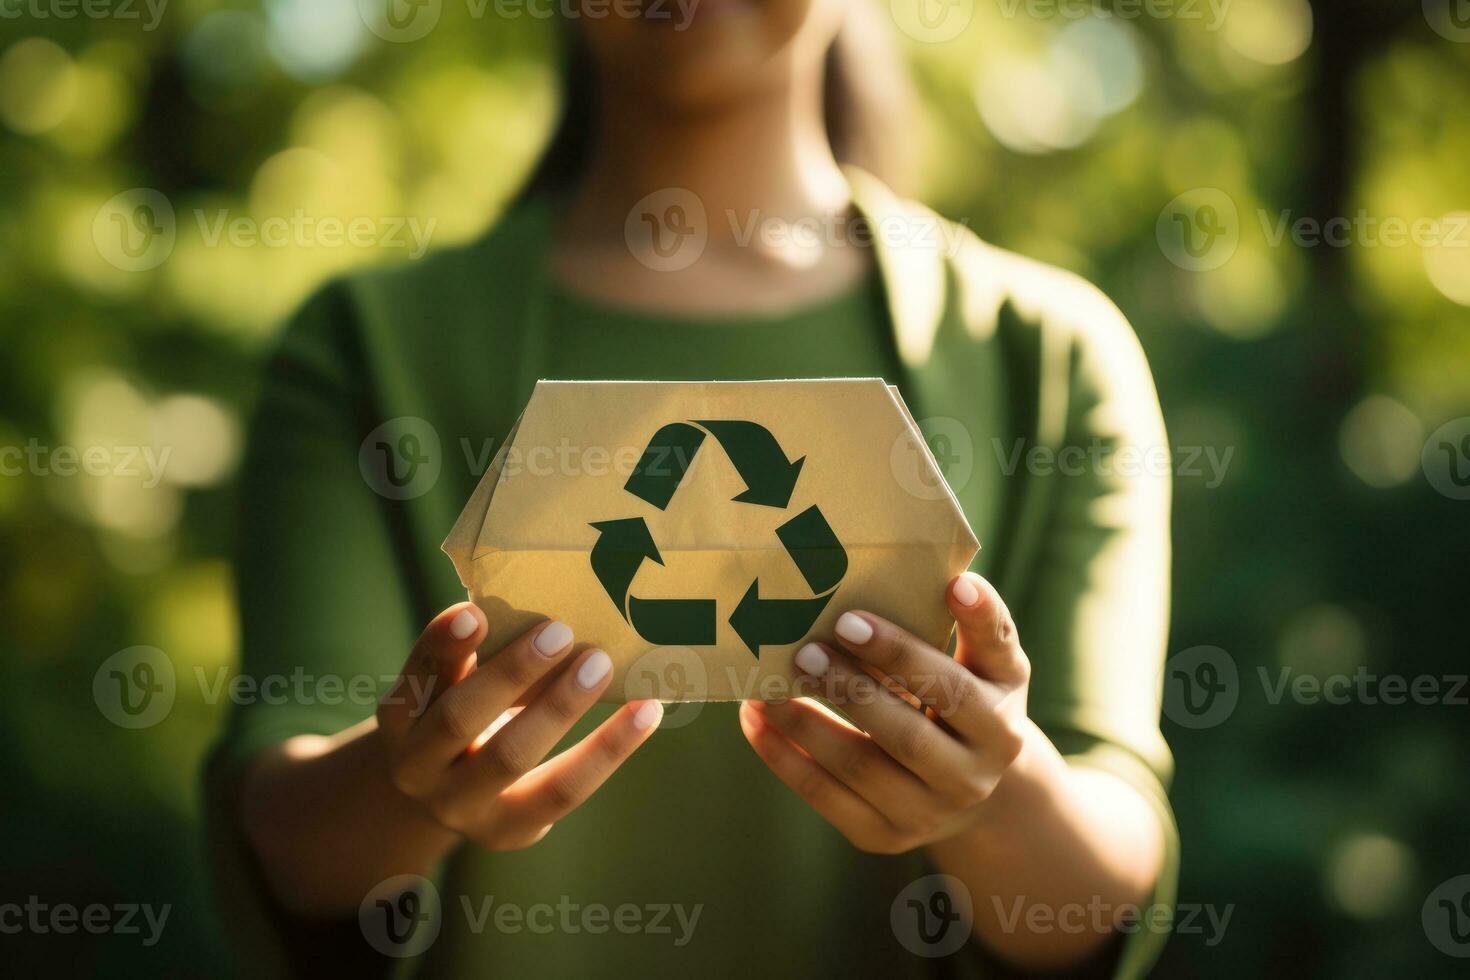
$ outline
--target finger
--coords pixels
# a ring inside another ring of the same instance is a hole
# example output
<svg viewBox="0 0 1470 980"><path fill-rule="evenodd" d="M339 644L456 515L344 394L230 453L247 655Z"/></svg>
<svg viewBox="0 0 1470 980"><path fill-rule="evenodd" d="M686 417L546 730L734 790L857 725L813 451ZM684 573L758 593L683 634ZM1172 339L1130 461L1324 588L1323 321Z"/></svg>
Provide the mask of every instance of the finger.
<svg viewBox="0 0 1470 980"><path fill-rule="evenodd" d="M993 585L976 573L966 572L953 580L946 594L947 602L956 620L958 631L957 660L980 676L1000 684L1015 686L1025 684L1030 678L1030 665L1021 647L1014 621L1005 603Z"/></svg>
<svg viewBox="0 0 1470 980"><path fill-rule="evenodd" d="M467 755L453 766L459 778L472 780L482 791L496 795L537 766L594 703L611 678L612 662L607 653L599 649L589 649L558 674L546 689L483 743L475 742Z"/></svg>
<svg viewBox="0 0 1470 980"><path fill-rule="evenodd" d="M451 606L432 619L415 643L398 678L379 704L377 715L380 729L393 738L401 737L418 717L426 711L434 699L462 679L473 667L475 650L485 633L487 625L483 614L473 603L465 602Z"/></svg>
<svg viewBox="0 0 1470 980"><path fill-rule="evenodd" d="M836 622L834 632L838 641L862 663L873 667L891 679L967 740L979 740L989 732L989 717L1004 693L988 687L968 669L945 654L887 620L870 613L853 611L844 613Z"/></svg>
<svg viewBox="0 0 1470 980"><path fill-rule="evenodd" d="M502 814L534 831L551 825L585 802L655 731L663 715L663 707L659 701L645 700L626 703L580 742L535 768L502 795Z"/></svg>
<svg viewBox="0 0 1470 980"><path fill-rule="evenodd" d="M440 695L421 718L411 726L404 739L404 764L437 773L448 767L469 746L534 683L561 662L572 647L572 630L564 623L547 621L526 632L474 668L462 680Z"/></svg>
<svg viewBox="0 0 1470 980"><path fill-rule="evenodd" d="M869 675L846 653L814 643L809 643L798 651L795 661L797 667L821 681L824 696L841 709L889 755L929 786L948 797L967 796L976 763L970 750L928 716L912 707Z"/></svg>
<svg viewBox="0 0 1470 980"><path fill-rule="evenodd" d="M882 842L891 838L896 831L883 815L853 790L845 786L823 767L782 735L767 719L745 701L739 712L741 728L751 746L777 777L853 843L866 850L880 850Z"/></svg>
<svg viewBox="0 0 1470 980"><path fill-rule="evenodd" d="M750 709L769 722L788 740L799 747L831 774L866 800L894 826L907 826L916 815L934 811L938 802L935 794L912 773L901 766L866 735L810 699L796 699L777 703L749 702Z"/></svg>

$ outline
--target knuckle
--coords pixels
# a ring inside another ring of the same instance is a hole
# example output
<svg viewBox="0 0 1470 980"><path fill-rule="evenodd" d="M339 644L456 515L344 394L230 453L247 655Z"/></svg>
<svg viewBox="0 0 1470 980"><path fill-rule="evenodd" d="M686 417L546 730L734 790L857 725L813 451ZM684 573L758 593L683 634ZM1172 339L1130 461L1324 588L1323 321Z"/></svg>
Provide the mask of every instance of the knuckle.
<svg viewBox="0 0 1470 980"><path fill-rule="evenodd" d="M813 767L807 769L796 779L795 788L799 795L810 802L815 803L826 800L830 794L830 789L825 773L818 768Z"/></svg>
<svg viewBox="0 0 1470 980"><path fill-rule="evenodd" d="M997 750L1003 765L1008 766L1014 762L1023 750L1025 743L1025 735L1021 727L1012 721L1001 726L1000 733L997 740Z"/></svg>
<svg viewBox="0 0 1470 980"><path fill-rule="evenodd" d="M844 751L838 762L838 768L844 780L851 784L862 784L871 780L877 757L860 745L856 745Z"/></svg>
<svg viewBox="0 0 1470 980"><path fill-rule="evenodd" d="M1004 645L1009 645L1017 640L1017 629L1013 618L1008 608L1000 604L997 609L994 638L997 643Z"/></svg>
<svg viewBox="0 0 1470 980"><path fill-rule="evenodd" d="M966 671L957 680L952 690L947 710L942 713L950 716L969 713L986 707L984 691L979 681Z"/></svg>
<svg viewBox="0 0 1470 980"><path fill-rule="evenodd" d="M495 671L498 678L511 687L517 689L522 689L530 686L537 677L532 662L520 643L504 650L494 658Z"/></svg>
<svg viewBox="0 0 1470 980"><path fill-rule="evenodd" d="M586 799L588 795L585 781L574 774L560 773L548 780L545 789L546 802L555 813L562 814L570 811L581 805Z"/></svg>
<svg viewBox="0 0 1470 980"><path fill-rule="evenodd" d="M1017 686L1029 684L1032 673L1032 666L1029 657L1018 648L1016 654L1016 661L1014 667L1014 679Z"/></svg>
<svg viewBox="0 0 1470 980"><path fill-rule="evenodd" d="M927 757L933 747L932 734L925 723L908 724L894 737L893 752L899 761L908 764L920 761ZM915 721L922 721L921 717L916 714Z"/></svg>
<svg viewBox="0 0 1470 980"><path fill-rule="evenodd" d="M438 723L443 734L457 742L468 742L478 736L483 727L472 704L461 690L448 692L440 701L438 716Z"/></svg>
<svg viewBox="0 0 1470 980"><path fill-rule="evenodd" d="M586 701L572 686L570 677L567 682L556 684L544 697L546 709L554 720L569 725L581 717L587 708Z"/></svg>
<svg viewBox="0 0 1470 980"><path fill-rule="evenodd" d="M535 763L524 748L516 739L508 737L501 737L492 739L480 750L484 755L486 765L496 774L513 779L518 778L530 770Z"/></svg>

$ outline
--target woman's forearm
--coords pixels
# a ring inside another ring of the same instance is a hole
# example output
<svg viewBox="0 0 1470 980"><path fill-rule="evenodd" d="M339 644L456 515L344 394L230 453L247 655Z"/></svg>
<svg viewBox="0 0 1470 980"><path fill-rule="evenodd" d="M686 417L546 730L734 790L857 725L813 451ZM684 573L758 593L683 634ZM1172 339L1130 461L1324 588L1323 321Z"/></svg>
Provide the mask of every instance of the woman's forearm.
<svg viewBox="0 0 1470 980"><path fill-rule="evenodd" d="M991 796L988 818L973 829L928 847L939 869L964 881L973 899L975 935L990 949L1019 966L1042 969L1078 964L1097 953L1113 934L1116 916L1130 914L1151 896L1165 861L1165 836L1159 818L1139 792L1119 778L1099 770L1069 765L1040 730L1031 724L1025 749Z"/></svg>
<svg viewBox="0 0 1470 980"><path fill-rule="evenodd" d="M275 896L293 913L308 917L337 917L354 913L368 892L386 878L403 873L426 873L459 842L459 837L438 824L391 784L375 719L369 719L332 737L298 736L268 750L247 769L242 796L242 825Z"/></svg>

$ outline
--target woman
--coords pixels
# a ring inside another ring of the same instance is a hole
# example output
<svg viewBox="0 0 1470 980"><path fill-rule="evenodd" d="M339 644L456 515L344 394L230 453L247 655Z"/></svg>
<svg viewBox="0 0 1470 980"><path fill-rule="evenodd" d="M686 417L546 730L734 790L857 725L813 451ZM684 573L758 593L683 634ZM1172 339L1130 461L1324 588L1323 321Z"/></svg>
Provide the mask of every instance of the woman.
<svg viewBox="0 0 1470 980"><path fill-rule="evenodd" d="M426 969L555 976L846 972L887 977L1033 970L1140 974L1158 952L1173 886L1178 845L1163 788L1171 762L1158 729L1159 678L1167 617L1168 483L1096 455L1163 445L1158 405L1136 340L1111 304L1076 278L999 251L898 197L854 163L889 173L904 132L890 115L875 21L835 0L700 4L685 31L652 19L580 18L573 29L567 115L528 192L481 242L410 267L361 274L322 290L297 316L268 372L245 478L240 590L246 673L398 677L381 705L253 704L238 710L212 764L210 786L228 921L264 924L251 947L336 965L366 949L360 905L418 915L395 876L440 874L438 930L418 961ZM704 706L692 722L652 738L663 710L654 702L596 706L609 677L606 653L575 646L577 623L548 622L474 665L487 622L463 595L439 544L479 475L471 449L508 431L536 378L737 379L880 375L900 385L917 416L945 419L976 446L975 475L954 489L985 549L945 595L958 627L953 659L859 609L797 656L800 669L824 681L858 728L806 700ZM442 472L424 493L373 492L358 469L364 436L389 418L422 418L439 440ZM938 673L950 697L922 713L897 695L843 704L856 676L875 668L897 677ZM949 956L936 935L969 893L968 942ZM703 209L702 252L678 257L694 217L668 203L693 200ZM1085 469L1006 464L1070 450L1093 453ZM790 247L778 236L744 234L752 225L827 229ZM937 896L905 888L936 871L956 878ZM484 736L515 703L526 707Z"/></svg>

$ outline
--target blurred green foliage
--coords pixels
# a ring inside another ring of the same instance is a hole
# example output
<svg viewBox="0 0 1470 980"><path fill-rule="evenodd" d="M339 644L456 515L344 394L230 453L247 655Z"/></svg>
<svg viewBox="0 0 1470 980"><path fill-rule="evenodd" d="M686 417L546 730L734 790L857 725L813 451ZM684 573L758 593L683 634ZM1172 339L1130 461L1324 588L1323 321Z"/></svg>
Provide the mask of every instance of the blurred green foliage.
<svg viewBox="0 0 1470 980"><path fill-rule="evenodd" d="M1383 243L1357 233L1345 248L1278 238L1280 222L1341 217L1435 221L1470 210L1470 44L1435 19L1433 2L1241 0L1161 17L1080 16L1091 4L976 3L968 30L946 43L906 42L923 108L902 138L922 146L921 197L995 242L1078 271L1098 282L1133 319L1153 363L1174 445L1232 452L1223 482L1180 473L1177 484L1174 652L1204 644L1225 648L1240 669L1240 703L1226 723L1201 731L1165 722L1180 763L1174 796L1185 843L1182 901L1234 907L1223 942L1176 935L1160 974L1234 977L1290 968L1317 975L1449 974L1454 963L1427 941L1419 908L1435 884L1470 870L1463 706L1271 703L1256 672L1464 674L1463 606L1470 505L1437 492L1420 468L1426 435L1470 410L1470 246ZM150 950L130 936L3 937L9 968L213 975L226 957L205 896L197 831L196 766L224 711L192 679L231 670L235 653L230 574L232 479L259 362L281 317L326 276L361 262L413 260L403 245L233 242L218 217L417 221L436 248L472 237L494 217L536 156L556 109L554 31L540 18L472 16L478 5L446 2L437 28L412 44L384 41L354 0L184 0L63 18L57 0L26 0L0 21L0 447L35 447L19 474L0 475L0 750L8 787L0 825L0 894L60 901L173 903L166 938ZM138 643L164 649L179 672L178 700L164 724L132 732L108 722L93 699L93 677L110 654ZM1238 211L1236 253L1220 268L1194 272L1171 260L1160 218L1170 200L1206 187L1223 191ZM133 215L141 188L159 192L174 214L174 244L161 261L117 251L113 214ZM107 449L106 473L68 476L61 446ZM171 447L161 479L120 459L120 447Z"/></svg>

